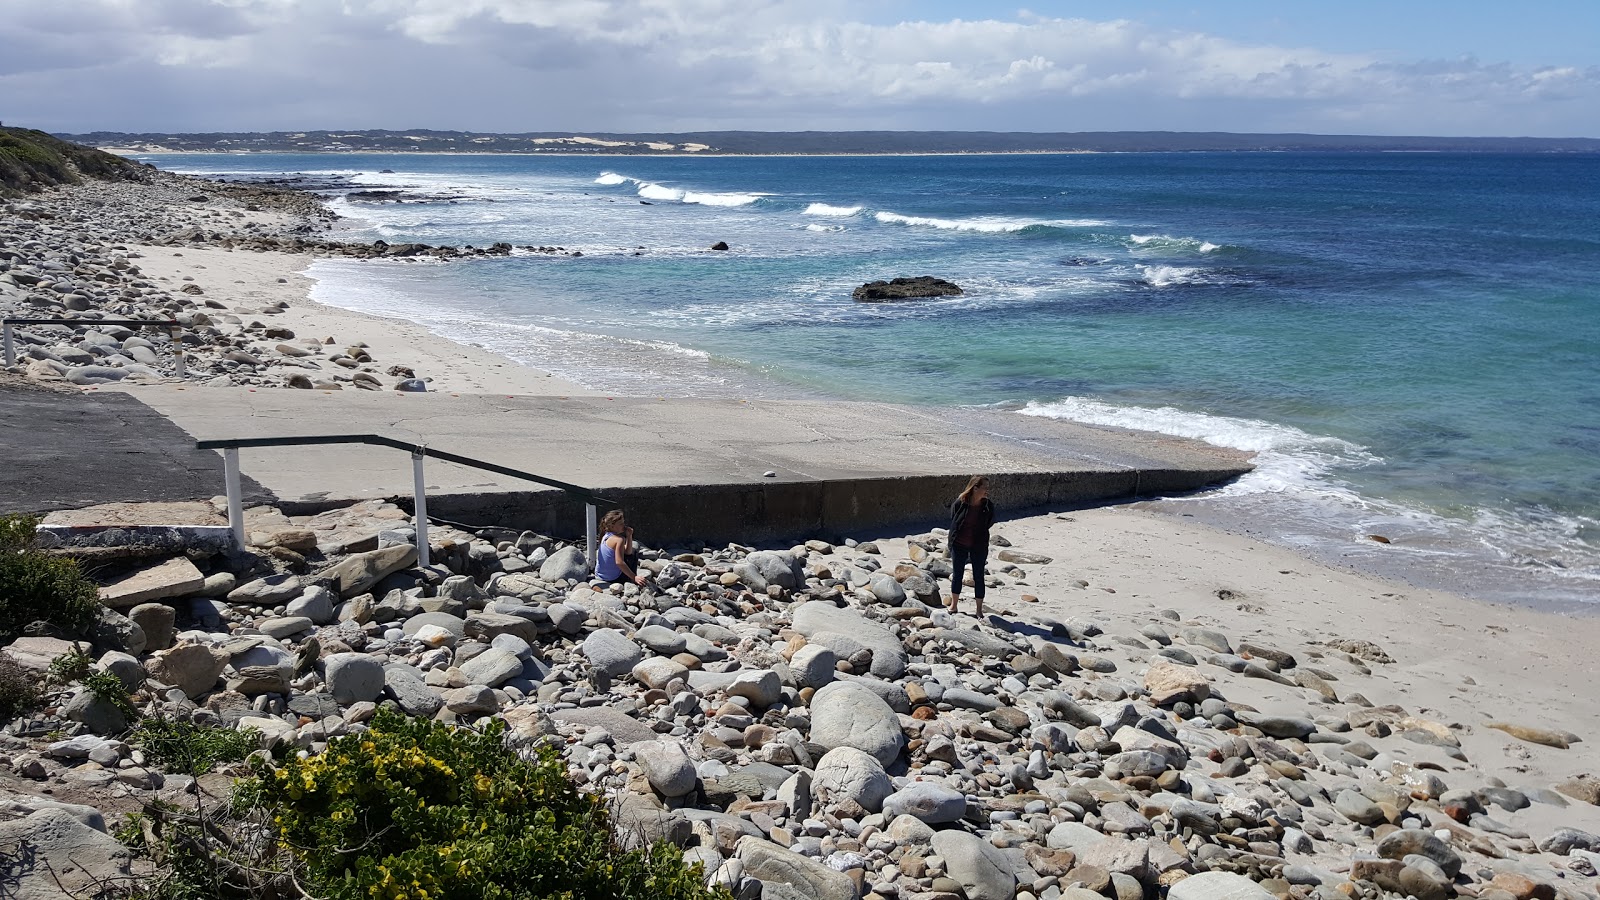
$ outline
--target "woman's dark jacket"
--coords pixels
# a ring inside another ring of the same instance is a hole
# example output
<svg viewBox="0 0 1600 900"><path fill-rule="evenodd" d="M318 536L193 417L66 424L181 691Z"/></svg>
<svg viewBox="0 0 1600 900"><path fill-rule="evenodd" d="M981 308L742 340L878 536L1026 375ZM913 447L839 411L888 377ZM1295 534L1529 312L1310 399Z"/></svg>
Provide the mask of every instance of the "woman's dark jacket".
<svg viewBox="0 0 1600 900"><path fill-rule="evenodd" d="M949 539L953 547L969 515L977 517L974 537L973 548L982 549L989 547L990 529L995 519L995 506L987 497L975 509L958 497L951 505L951 520L949 530Z"/></svg>

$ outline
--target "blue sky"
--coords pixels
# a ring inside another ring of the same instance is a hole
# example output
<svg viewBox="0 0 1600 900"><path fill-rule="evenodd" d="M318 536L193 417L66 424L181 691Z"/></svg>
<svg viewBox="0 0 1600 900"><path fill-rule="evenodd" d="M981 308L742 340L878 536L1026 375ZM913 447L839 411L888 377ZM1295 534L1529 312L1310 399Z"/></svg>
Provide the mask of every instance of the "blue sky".
<svg viewBox="0 0 1600 900"><path fill-rule="evenodd" d="M499 131L615 131L920 129L1049 131L1160 130L1465 135L1600 136L1600 0L1549 0L1515 4L1417 0L1310 2L1135 0L1042 0L1027 7L951 0L215 0L0 0L0 119L56 131L219 131L421 127Z"/></svg>

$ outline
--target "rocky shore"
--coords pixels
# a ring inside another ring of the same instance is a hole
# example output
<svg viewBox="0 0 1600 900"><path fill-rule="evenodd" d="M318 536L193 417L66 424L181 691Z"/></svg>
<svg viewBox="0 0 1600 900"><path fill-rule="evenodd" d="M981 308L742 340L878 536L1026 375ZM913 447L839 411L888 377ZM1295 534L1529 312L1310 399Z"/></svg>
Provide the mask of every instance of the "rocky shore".
<svg viewBox="0 0 1600 900"><path fill-rule="evenodd" d="M433 371L418 377L419 364L411 358L375 360L362 333L339 339L326 332L306 333L281 323L291 306L307 307L303 294L260 301L242 299L235 266L215 255L243 252L287 260L275 282L287 285L312 257L453 260L511 255L516 248L504 242L482 248L338 241L327 236L337 218L311 193L266 186L210 181L151 170L144 182L87 181L0 203L0 315L10 318L72 319L72 324L16 325L17 363L7 371L30 379L83 385L172 381L209 385L315 389L425 390ZM156 321L158 326L96 325L97 320ZM167 265L184 255L210 257L205 263ZM525 247L521 253L565 254L558 247Z"/></svg>
<svg viewBox="0 0 1600 900"><path fill-rule="evenodd" d="M1529 710L1510 701L1464 723L1426 706L1381 701L1413 681L1420 662L1354 622L1333 634L1282 621L1242 634L1215 624L1229 613L1260 618L1252 598L1216 595L1211 615L1122 598L1111 611L1091 597L1114 589L1065 567L1053 548L994 539L990 616L980 619L943 610L938 579L949 572L942 531L874 541L808 541L789 548L644 548L650 588L591 586L580 547L530 531L430 529L435 566L417 570L413 525L401 509L376 501L302 518L262 506L247 512L250 554L200 549L106 569L94 667L123 679L139 713L255 731L263 744L316 755L330 738L361 730L379 705L466 726L504 719L517 746L553 745L578 783L609 798L626 834L675 842L739 898L812 896L835 900L1210 900L1214 898L1592 898L1600 881L1600 779L1498 776L1486 740L1529 773L1549 754L1587 754L1582 735L1529 723ZM76 685L54 696L45 714L7 726L1 770L17 820L0 827L41 847L102 847L121 816L155 800L214 807L225 802L218 778L165 774L123 739L128 717ZM38 673L73 645L46 635L21 638L2 652ZM121 878L138 867L114 853L94 877ZM1481 678L1513 677L1485 664Z"/></svg>

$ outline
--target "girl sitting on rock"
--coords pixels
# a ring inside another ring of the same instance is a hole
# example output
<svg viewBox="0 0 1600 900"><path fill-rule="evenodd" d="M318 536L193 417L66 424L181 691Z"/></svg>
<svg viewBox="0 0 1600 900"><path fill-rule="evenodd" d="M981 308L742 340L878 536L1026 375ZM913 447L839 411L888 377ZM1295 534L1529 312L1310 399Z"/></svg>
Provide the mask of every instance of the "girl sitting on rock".
<svg viewBox="0 0 1600 900"><path fill-rule="evenodd" d="M633 545L633 529L626 524L623 511L619 509L606 512L600 523L600 537L595 570L596 579L607 584L615 584L629 581L641 587L646 584L646 579L638 570L638 558Z"/></svg>

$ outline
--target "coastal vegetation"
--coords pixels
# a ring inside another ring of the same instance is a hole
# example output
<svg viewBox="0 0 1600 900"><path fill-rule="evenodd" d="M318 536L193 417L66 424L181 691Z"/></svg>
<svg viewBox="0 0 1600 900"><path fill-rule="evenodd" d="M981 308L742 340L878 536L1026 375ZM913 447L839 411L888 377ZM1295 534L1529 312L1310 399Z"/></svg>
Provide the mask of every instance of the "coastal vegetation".
<svg viewBox="0 0 1600 900"><path fill-rule="evenodd" d="M144 166L100 150L66 141L37 130L0 126L0 197L36 192L52 186L79 183L83 177L104 180L139 180Z"/></svg>
<svg viewBox="0 0 1600 900"><path fill-rule="evenodd" d="M13 515L0 518L0 641L9 641L22 635L27 625L40 621L72 634L80 634L93 623L100 610L97 585L86 577L74 560L51 556L32 548L37 522L32 517Z"/></svg>

